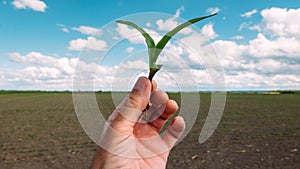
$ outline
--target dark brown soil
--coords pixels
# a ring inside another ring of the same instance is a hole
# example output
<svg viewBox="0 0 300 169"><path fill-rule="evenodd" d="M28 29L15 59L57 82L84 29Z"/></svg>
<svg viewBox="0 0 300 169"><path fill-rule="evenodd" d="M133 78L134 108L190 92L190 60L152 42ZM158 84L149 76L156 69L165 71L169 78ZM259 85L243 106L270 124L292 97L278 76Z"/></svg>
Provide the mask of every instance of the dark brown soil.
<svg viewBox="0 0 300 169"><path fill-rule="evenodd" d="M197 141L210 104L210 96L204 93L201 97L201 109L196 123L187 137L173 149L170 155L167 168L177 169L213 169L224 168L232 169L236 168L267 169L294 169L300 167L300 94L265 95L259 94L228 94L225 111L222 120L214 134L209 140L202 144ZM88 168L97 146L89 139L80 126L73 108L72 97L71 93L19 93L17 94L0 94L0 169L63 169ZM109 111L113 108L107 93L102 93L98 95L100 107ZM171 95L172 98L177 99L177 95Z"/></svg>

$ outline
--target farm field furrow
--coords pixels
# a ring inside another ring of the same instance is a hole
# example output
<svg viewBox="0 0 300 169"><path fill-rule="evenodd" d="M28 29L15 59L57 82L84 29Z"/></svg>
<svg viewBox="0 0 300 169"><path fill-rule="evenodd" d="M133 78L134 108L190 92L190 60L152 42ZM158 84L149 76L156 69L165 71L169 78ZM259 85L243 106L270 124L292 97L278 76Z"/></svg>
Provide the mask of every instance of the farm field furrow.
<svg viewBox="0 0 300 169"><path fill-rule="evenodd" d="M197 140L210 106L210 94L205 93L200 95L200 109L197 119L190 132L171 152L167 168L178 169L185 168L189 169L242 168L279 168L294 169L300 165L300 94L286 94L272 95L248 93L228 93L225 110L221 121L215 133L204 144L199 144ZM42 168L61 169L88 168L94 153L97 147L84 132L80 125L75 112L71 93L41 93L12 93L0 94L0 169L35 169ZM98 105L103 116L107 118L115 106L110 92L96 93ZM180 95L171 92L170 97L180 103Z"/></svg>

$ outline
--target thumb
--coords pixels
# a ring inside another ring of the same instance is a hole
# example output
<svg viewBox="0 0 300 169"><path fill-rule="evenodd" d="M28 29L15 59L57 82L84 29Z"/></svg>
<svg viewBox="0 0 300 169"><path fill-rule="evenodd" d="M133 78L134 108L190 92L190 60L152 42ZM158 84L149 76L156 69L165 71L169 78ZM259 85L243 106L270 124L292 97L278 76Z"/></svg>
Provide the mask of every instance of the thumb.
<svg viewBox="0 0 300 169"><path fill-rule="evenodd" d="M166 131L162 138L168 146L171 149L175 144L180 137L183 132L185 128L185 124L184 119L180 116L175 116L171 124L167 130Z"/></svg>
<svg viewBox="0 0 300 169"><path fill-rule="evenodd" d="M129 94L128 97L129 100L127 100L132 108L133 108L141 112L143 110L144 110L149 101L151 92L151 84L150 80L144 77L140 77L137 81L132 90ZM129 106L128 104L127 106Z"/></svg>
<svg viewBox="0 0 300 169"><path fill-rule="evenodd" d="M150 80L144 77L140 77L137 81L132 90L123 100L116 108L114 112L113 113L112 117L108 120L113 122L111 123L117 123L126 125L127 123L125 122L136 122L148 103L150 98L151 90L151 84Z"/></svg>

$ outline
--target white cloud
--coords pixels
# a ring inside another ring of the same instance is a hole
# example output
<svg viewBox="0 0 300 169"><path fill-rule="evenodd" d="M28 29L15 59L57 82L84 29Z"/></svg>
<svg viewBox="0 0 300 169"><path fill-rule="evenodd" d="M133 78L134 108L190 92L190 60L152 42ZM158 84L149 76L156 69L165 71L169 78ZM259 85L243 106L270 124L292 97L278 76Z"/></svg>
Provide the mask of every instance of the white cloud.
<svg viewBox="0 0 300 169"><path fill-rule="evenodd" d="M204 44L204 43L208 41L208 39L202 34L198 32L195 32L185 37L180 39L180 41L183 45L179 46L181 47L183 52L178 52L176 53L183 54L187 54L189 59L192 63L198 64L202 64L202 63L201 59L200 61L197 55L195 55L194 51L191 51L198 48ZM202 50L198 50L199 54L198 52L199 55L203 55L204 51ZM200 53L201 52L203 53Z"/></svg>
<svg viewBox="0 0 300 169"><path fill-rule="evenodd" d="M220 60L222 65L226 68L240 68L241 66L242 57L246 52L247 54L247 49L248 49L246 45L240 45L233 41L218 40L211 43L219 57L223 59Z"/></svg>
<svg viewBox="0 0 300 169"><path fill-rule="evenodd" d="M6 5L7 4L6 0L3 0L3 5Z"/></svg>
<svg viewBox="0 0 300 169"><path fill-rule="evenodd" d="M254 26L249 26L249 30L256 30L260 32L261 31L261 27L258 25L252 25Z"/></svg>
<svg viewBox="0 0 300 169"><path fill-rule="evenodd" d="M280 74L287 75L285 74L294 75L299 75L300 69L300 64L291 64L283 62L282 61L268 58L262 58L264 59L260 59L256 64L255 62L255 69L254 67L255 72L256 72L264 74Z"/></svg>
<svg viewBox="0 0 300 169"><path fill-rule="evenodd" d="M244 39L244 37L240 35L237 35L233 37L231 38L235 40L240 40Z"/></svg>
<svg viewBox="0 0 300 169"><path fill-rule="evenodd" d="M64 57L60 58L55 58L50 56L44 55L38 52L31 52L26 55L22 56L20 53L14 52L16 53L9 53L8 55L13 62L30 64L33 65L37 65L45 67L50 66L50 67L54 67L62 71L67 74L70 74L74 72L73 68L77 61L77 59L73 58L74 59L69 59Z"/></svg>
<svg viewBox="0 0 300 169"><path fill-rule="evenodd" d="M214 30L213 27L213 23L209 23L209 24L204 25L202 29L201 30L202 33L206 36L211 39L213 39L219 36L218 35Z"/></svg>
<svg viewBox="0 0 300 169"><path fill-rule="evenodd" d="M100 29L88 26L81 26L77 27L73 27L72 29L78 31L83 34L88 35L96 35L98 36L102 34L102 31Z"/></svg>
<svg viewBox="0 0 300 169"><path fill-rule="evenodd" d="M185 9L184 8L183 6L178 9L177 10L175 15L169 19L165 20L165 21L162 19L160 19L156 21L156 25L158 26L158 30L165 31L170 31L180 24L176 19L180 16L181 12ZM189 27L186 27L179 31L179 33L185 34L186 35L191 33L192 31L193 30Z"/></svg>
<svg viewBox="0 0 300 169"><path fill-rule="evenodd" d="M68 33L69 31L69 30L65 25L61 24L57 24L58 27L64 32Z"/></svg>
<svg viewBox="0 0 300 169"><path fill-rule="evenodd" d="M241 17L251 18L252 16L258 12L256 9L254 9L250 11L243 14L241 14Z"/></svg>
<svg viewBox="0 0 300 169"><path fill-rule="evenodd" d="M118 22L116 30L120 35L122 38L126 38L127 39L132 43L137 44L141 44L145 42L144 38L137 30L132 28L132 29L127 26L128 25L120 24Z"/></svg>
<svg viewBox="0 0 300 169"><path fill-rule="evenodd" d="M242 71L238 72L234 75L226 75L225 80L226 78L226 85L227 90L241 90L239 89L248 90L255 90L259 89L264 90L295 89L300 89L299 85L300 81L300 76L298 75L287 75L281 74L273 75L273 76L261 74L253 72L249 72Z"/></svg>
<svg viewBox="0 0 300 169"><path fill-rule="evenodd" d="M16 7L14 8L20 9L24 9L28 8L32 9L36 11L42 12L46 12L45 11L47 7L47 4L46 6L45 2L38 0L15 0L11 3Z"/></svg>
<svg viewBox="0 0 300 169"><path fill-rule="evenodd" d="M275 57L279 56L290 57L295 57L300 58L300 49L299 51L300 45L300 41L294 37L289 38L283 37L277 38L279 39L270 40L265 37L262 33L259 33L256 38L256 39L249 41L249 53L251 56L258 57Z"/></svg>
<svg viewBox="0 0 300 169"><path fill-rule="evenodd" d="M151 23L149 22L147 22L146 25L147 27L151 27Z"/></svg>
<svg viewBox="0 0 300 169"><path fill-rule="evenodd" d="M66 28L62 28L60 29L64 32L68 32L70 31Z"/></svg>
<svg viewBox="0 0 300 169"><path fill-rule="evenodd" d="M156 23L158 27L158 31L159 30L169 31L173 29L180 24L176 21L174 21L176 20L172 18L170 19L169 19L165 21L161 19L157 20Z"/></svg>
<svg viewBox="0 0 300 169"><path fill-rule="evenodd" d="M282 68L283 65L284 64L279 61L271 59L260 59L255 65L255 69L256 69L262 72L267 73L273 73L278 72L278 70Z"/></svg>
<svg viewBox="0 0 300 169"><path fill-rule="evenodd" d="M238 30L240 31L245 28L249 27L249 23L248 22L245 22L241 23Z"/></svg>
<svg viewBox="0 0 300 169"><path fill-rule="evenodd" d="M271 8L269 9L265 9L261 11L262 19L261 23L257 24L253 24L252 22L245 22L241 24L239 30L245 28L249 28L249 30L254 30L259 31L255 39L249 40L249 44L247 45L248 51L248 55L258 58L259 57L281 57L296 58L300 58L300 51L298 50L300 47L300 23L294 20L300 20L300 8L296 9L276 8ZM248 14L256 12L254 11L250 11Z"/></svg>
<svg viewBox="0 0 300 169"><path fill-rule="evenodd" d="M211 44L215 49L221 59L221 62L226 72L226 85L229 90L244 89L242 90L253 89L266 89L270 90L285 89L299 89L300 79L299 73L300 69L300 65L297 61L300 57L300 39L299 32L294 30L298 29L299 23L294 21L299 17L299 9L292 9L273 8L262 10L261 14L263 18L261 23L255 24L251 22L246 22L241 24L240 29L246 28L258 31L257 36L246 44L239 44L234 41L217 40ZM234 39L241 39L237 35Z"/></svg>
<svg viewBox="0 0 300 169"><path fill-rule="evenodd" d="M129 26L123 24L119 24L118 22L116 30L122 38L124 38L128 39L128 41L134 44L145 44L145 39L140 32L133 28L129 28ZM156 44L159 40L160 40L162 36L158 33L156 31L145 28L143 28L153 39Z"/></svg>
<svg viewBox="0 0 300 169"><path fill-rule="evenodd" d="M20 69L0 69L0 88L17 88L26 90L72 90L73 80L75 69L82 75L84 75L86 81L85 82L89 88L87 89L92 90L92 85L95 81L102 83L95 84L95 88L99 88L101 86L106 89L109 89L110 81L105 80L112 76L115 68L113 67L99 65L94 62L90 63L86 63L82 61L77 58L68 58L64 57L60 58L45 55L38 52L31 52L25 55L16 52L14 53L9 53L8 55L11 60L16 64L20 65ZM97 70L96 75L95 70Z"/></svg>
<svg viewBox="0 0 300 169"><path fill-rule="evenodd" d="M217 7L211 7L207 9L206 12L210 14L214 14L220 12L220 9Z"/></svg>
<svg viewBox="0 0 300 169"><path fill-rule="evenodd" d="M80 38L79 39L73 40L72 39L69 43L69 50L80 51L87 45L87 40Z"/></svg>
<svg viewBox="0 0 300 169"><path fill-rule="evenodd" d="M179 17L180 15L184 10L184 6L182 6L176 10L176 12L175 17Z"/></svg>
<svg viewBox="0 0 300 169"><path fill-rule="evenodd" d="M162 52L159 57L157 61L157 64L161 64L164 65L163 68L167 68L166 67L170 68L174 68L176 69L181 68L185 65L181 64L184 63L183 60L182 55L184 54L184 50L182 45L178 45L178 44L175 45L170 43Z"/></svg>
<svg viewBox="0 0 300 169"><path fill-rule="evenodd" d="M172 65L177 69L184 63L193 64L204 64L199 57L190 51L189 47L193 47L198 46L203 47L203 56L209 56L213 54L207 53L206 48L212 46L215 50L225 71L227 89L231 90L242 89L300 89L300 75L299 77L300 67L299 61L300 55L300 39L299 32L295 31L298 27L299 23L295 21L299 14L298 9L290 9L272 8L263 10L261 14L263 18L261 23L245 22L241 29L245 28L258 31L257 36L246 42L243 40L241 44L237 40L245 38L240 35L236 35L230 40L213 40L210 45L207 40L201 33L193 32L182 38L178 43L173 41L166 46L165 51L159 58L159 62L165 64L157 77L160 84L166 89L176 89L177 84L169 81L175 78L180 78L178 72L163 72L168 69L167 64ZM146 76L148 71L144 69L148 67L147 59L141 60L132 60L124 62L120 65L116 66L100 66L95 63L87 63L80 61L76 58L69 58L65 57L61 58L46 55L36 52L31 52L25 55L18 53L10 53L9 56L13 64L20 64L19 69L0 69L0 88L7 88L22 84L22 89L72 89L72 78L76 63L80 62L78 69L83 71L86 76L88 84L94 83L103 90L110 90L111 82L124 82L123 86L127 83L132 80L131 77L114 77L115 70L121 71L130 69L143 70ZM92 50L104 50L108 48L106 42L95 38L90 37L86 39L79 38L69 42L69 49L78 51L84 48ZM117 29L119 35L114 36L117 38L127 38L131 43L142 44L146 43L143 37L139 32L132 28L125 25L118 24ZM191 74L200 80L196 82L202 84L210 79L206 71L201 69L191 69ZM213 24L210 23L202 27L201 32L210 38L218 37ZM156 41L162 37L155 30L144 29L152 35ZM83 27L78 27L77 30L85 34L93 32ZM175 16L179 16L183 9L177 9ZM131 52L135 47L127 47L126 52ZM163 25L169 20L164 20L160 23L167 29L167 25ZM194 85L187 81L183 85ZM97 69L97 74L94 75L94 69ZM59 25L61 29L65 27L64 25ZM89 40L92 45L86 45ZM179 44L183 42L186 46Z"/></svg>
<svg viewBox="0 0 300 169"><path fill-rule="evenodd" d="M54 79L59 77L60 75L60 70L56 69L58 68L42 67L38 67L30 66L28 67L27 67L23 70L25 75L31 79Z"/></svg>
<svg viewBox="0 0 300 169"><path fill-rule="evenodd" d="M186 44L186 45L193 44L198 44L200 45L207 41L207 40L204 35L197 32L195 32L193 33L192 34L180 39L180 41Z"/></svg>
<svg viewBox="0 0 300 169"><path fill-rule="evenodd" d="M89 37L86 39L79 38L75 40L71 40L69 43L69 50L80 51L84 49L91 50L99 51L103 51L107 50L108 47L106 42L103 40L98 40L94 37Z"/></svg>
<svg viewBox="0 0 300 169"><path fill-rule="evenodd" d="M148 62L147 64L144 60L138 59L140 60L129 61L131 60L124 62L123 62L117 66L119 67L117 68L125 69L123 70L130 69L143 69L148 68Z"/></svg>
<svg viewBox="0 0 300 169"><path fill-rule="evenodd" d="M241 23L238 29L238 31L240 31L244 29L255 30L259 31L260 33L261 29L261 26L259 25L254 25L252 21L248 22L245 22Z"/></svg>
<svg viewBox="0 0 300 169"><path fill-rule="evenodd" d="M15 52L16 53L9 53L8 55L12 61L16 64L22 65L21 68L17 69L16 68L3 70L4 72L4 78L6 79L6 83L0 84L0 87L9 88L17 88L25 90L70 90L72 87L72 76L74 72L74 68L78 60L77 58L67 58L63 57L61 58L57 58L50 56L44 55L38 52L31 52L25 55Z"/></svg>
<svg viewBox="0 0 300 169"><path fill-rule="evenodd" d="M299 38L300 40L300 22L298 22L300 19L300 8L296 9L276 8L269 8L271 9L266 9L261 11L261 14L263 18L262 22L263 30L264 31L271 34L273 36L277 36L292 37L294 36Z"/></svg>
<svg viewBox="0 0 300 169"><path fill-rule="evenodd" d="M126 52L130 53L133 52L134 48L135 47L128 47L126 50Z"/></svg>
<svg viewBox="0 0 300 169"><path fill-rule="evenodd" d="M13 53L9 53L8 55L12 61L17 62L19 62L35 64L39 63L44 65L45 64L49 64L47 63L53 62L53 58L49 56L47 56L37 52L31 52L24 56L23 56L19 53L15 52ZM40 62L41 61L43 62Z"/></svg>

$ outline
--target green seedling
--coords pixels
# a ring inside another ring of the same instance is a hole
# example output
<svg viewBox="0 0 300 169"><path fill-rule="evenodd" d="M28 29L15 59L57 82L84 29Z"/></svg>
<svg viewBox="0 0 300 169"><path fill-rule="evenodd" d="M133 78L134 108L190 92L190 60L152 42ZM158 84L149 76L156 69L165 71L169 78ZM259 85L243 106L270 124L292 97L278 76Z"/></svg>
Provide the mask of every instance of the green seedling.
<svg viewBox="0 0 300 169"><path fill-rule="evenodd" d="M123 24L128 25L136 29L142 34L144 38L148 48L149 62L149 75L148 77L151 82L153 78L156 73L161 69L162 65L160 65L156 64L157 59L163 49L171 38L178 32L184 28L192 24L202 20L213 16L217 14L217 13L210 15L192 19L179 25L169 32L163 36L163 37L156 45L155 43L151 36L141 28L135 24L129 21L118 20L115 22Z"/></svg>

